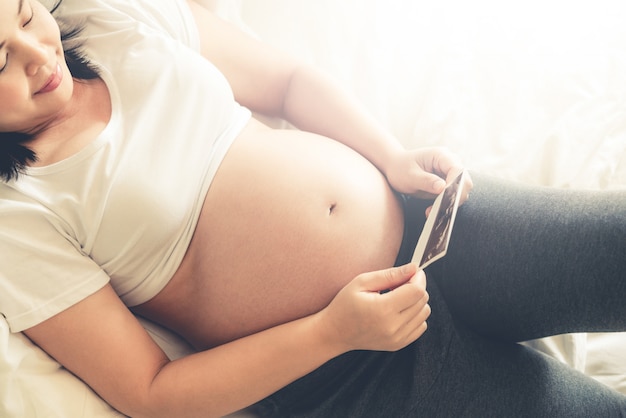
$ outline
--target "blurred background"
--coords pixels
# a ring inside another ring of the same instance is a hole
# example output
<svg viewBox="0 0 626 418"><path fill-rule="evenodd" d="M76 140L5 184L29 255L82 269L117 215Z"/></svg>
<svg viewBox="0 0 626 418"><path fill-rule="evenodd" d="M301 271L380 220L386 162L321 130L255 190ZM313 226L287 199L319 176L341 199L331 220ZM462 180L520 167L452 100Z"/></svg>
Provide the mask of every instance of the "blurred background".
<svg viewBox="0 0 626 418"><path fill-rule="evenodd" d="M557 0L514 2L479 0L468 2L457 0L428 1L416 0L264 0L199 0L214 8L223 16L241 22L262 39L323 68L332 74L361 99L378 119L388 127L409 147L437 144L449 146L464 157L468 166L529 182L562 186L609 187L626 183L626 24L626 3L620 0L574 1Z"/></svg>

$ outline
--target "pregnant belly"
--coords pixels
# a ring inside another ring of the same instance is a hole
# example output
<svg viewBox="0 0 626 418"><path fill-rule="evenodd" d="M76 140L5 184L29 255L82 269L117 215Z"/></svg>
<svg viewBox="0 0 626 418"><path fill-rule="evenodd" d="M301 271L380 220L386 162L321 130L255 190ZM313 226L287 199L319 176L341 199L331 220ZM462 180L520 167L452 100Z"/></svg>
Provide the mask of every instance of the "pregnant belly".
<svg viewBox="0 0 626 418"><path fill-rule="evenodd" d="M208 348L315 312L323 308L345 284L359 273L384 268L393 264L402 238L403 221L401 206L380 172L359 154L336 142L320 136L288 130L272 130L254 122L237 139L223 161L206 197L192 243L178 272L161 293L135 311L176 330L198 348Z"/></svg>

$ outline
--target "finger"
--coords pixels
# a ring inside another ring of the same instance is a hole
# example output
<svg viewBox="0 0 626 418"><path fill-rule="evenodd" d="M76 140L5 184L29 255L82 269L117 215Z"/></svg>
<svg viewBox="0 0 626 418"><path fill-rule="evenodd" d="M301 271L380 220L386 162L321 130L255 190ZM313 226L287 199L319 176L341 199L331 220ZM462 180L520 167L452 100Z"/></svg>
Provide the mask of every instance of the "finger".
<svg viewBox="0 0 626 418"><path fill-rule="evenodd" d="M398 335L399 339L404 340L406 345L419 338L427 330L427 321L431 313L431 309L429 304L424 304L418 309L407 310L406 324L398 330Z"/></svg>
<svg viewBox="0 0 626 418"><path fill-rule="evenodd" d="M438 148L434 156L433 167L433 171L434 171L446 179L447 185L463 171L463 165L459 157L446 148Z"/></svg>
<svg viewBox="0 0 626 418"><path fill-rule="evenodd" d="M408 318L406 324L400 329L398 331L397 335L402 336L406 338L414 333L414 331L422 327L423 324L426 323L431 313L430 305L426 304L422 309L414 313L412 317Z"/></svg>
<svg viewBox="0 0 626 418"><path fill-rule="evenodd" d="M424 199L433 198L444 190L447 182L436 174L421 170L414 173L414 178L412 182L412 186L414 189L413 193L416 197Z"/></svg>
<svg viewBox="0 0 626 418"><path fill-rule="evenodd" d="M412 321L416 318L420 318L421 314L425 308L429 303L430 298L428 292L424 291L422 297L418 300L401 311L401 315L406 318L406 322ZM428 315L421 317L422 321L426 319Z"/></svg>
<svg viewBox="0 0 626 418"><path fill-rule="evenodd" d="M419 165L424 169L417 173L416 184L421 192L415 195L420 198L432 198L444 191L445 187L453 181L464 169L460 159L457 155L451 152L447 148L441 147L436 147L424 150L419 155L420 162Z"/></svg>
<svg viewBox="0 0 626 418"><path fill-rule="evenodd" d="M404 302L406 304L402 312L413 309L414 310L419 310L427 304L430 297L426 289L426 276L421 269L408 284L403 285L396 290L399 299L401 299L398 303Z"/></svg>
<svg viewBox="0 0 626 418"><path fill-rule="evenodd" d="M420 323L418 327L416 327L407 337L408 342L409 340L409 344L417 340L427 331L428 327L428 323L425 321L421 323Z"/></svg>
<svg viewBox="0 0 626 418"><path fill-rule="evenodd" d="M412 277L410 280L411 283L415 283L421 288L426 289L427 281L426 273L422 270L416 270L416 272Z"/></svg>
<svg viewBox="0 0 626 418"><path fill-rule="evenodd" d="M424 272L420 270L415 274L411 280L393 289L394 290L383 295L382 295L388 302L393 305L392 309L394 312L401 313L421 303L422 307L428 300L426 289L426 281Z"/></svg>
<svg viewBox="0 0 626 418"><path fill-rule="evenodd" d="M469 197L470 192L473 187L473 182L469 173L465 171L461 186L461 190L459 200L459 206L461 206ZM452 172L448 175L447 180L447 184L450 184L455 181L459 174L464 171L462 168L460 172ZM425 211L425 215L427 218L432 210L432 206L428 206Z"/></svg>
<svg viewBox="0 0 626 418"><path fill-rule="evenodd" d="M360 285L363 290L373 292L385 292L394 289L410 280L414 276L417 271L417 267L413 262L405 265L378 271L365 273L359 276L358 276Z"/></svg>

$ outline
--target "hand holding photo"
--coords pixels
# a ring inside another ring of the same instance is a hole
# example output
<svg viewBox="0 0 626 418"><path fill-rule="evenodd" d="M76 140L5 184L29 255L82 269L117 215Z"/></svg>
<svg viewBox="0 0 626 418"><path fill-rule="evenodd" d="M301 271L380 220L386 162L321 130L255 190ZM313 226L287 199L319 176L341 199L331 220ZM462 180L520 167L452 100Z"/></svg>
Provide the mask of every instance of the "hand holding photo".
<svg viewBox="0 0 626 418"><path fill-rule="evenodd" d="M465 171L462 171L444 190L435 200L417 244L412 261L418 264L419 268L423 269L446 254L457 210L459 205L463 182L465 175Z"/></svg>

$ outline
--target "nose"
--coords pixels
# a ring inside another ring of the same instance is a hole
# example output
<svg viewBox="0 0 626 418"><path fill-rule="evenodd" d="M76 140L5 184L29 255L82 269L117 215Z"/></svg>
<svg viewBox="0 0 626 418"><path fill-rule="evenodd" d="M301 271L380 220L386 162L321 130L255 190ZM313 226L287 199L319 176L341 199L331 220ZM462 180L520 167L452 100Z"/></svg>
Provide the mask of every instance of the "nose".
<svg viewBox="0 0 626 418"><path fill-rule="evenodd" d="M22 38L20 44L21 55L25 66L25 71L28 76L35 76L43 65L47 64L49 57L48 51L45 45L39 41L36 37L25 34Z"/></svg>

